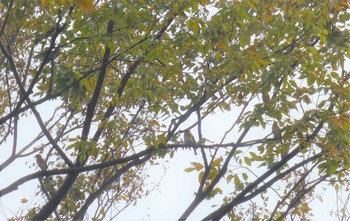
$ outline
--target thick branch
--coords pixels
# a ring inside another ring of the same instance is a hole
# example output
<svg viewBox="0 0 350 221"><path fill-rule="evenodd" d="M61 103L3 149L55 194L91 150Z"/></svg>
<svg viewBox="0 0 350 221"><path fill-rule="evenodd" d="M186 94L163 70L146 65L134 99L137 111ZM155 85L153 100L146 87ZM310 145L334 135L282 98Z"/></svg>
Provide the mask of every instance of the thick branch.
<svg viewBox="0 0 350 221"><path fill-rule="evenodd" d="M102 61L100 72L97 83L95 88L94 93L89 104L88 105L86 117L83 127L82 134L82 140L85 141L87 140L91 125L92 120L94 115L95 108L97 104L98 99L103 83L104 78L107 70L108 61L110 54L110 50L108 46L106 46L103 62ZM39 213L32 219L39 220L44 220L48 218L56 208L61 201L63 200L67 193L70 188L79 174L80 173L74 173L68 175L66 179L60 188L49 202L43 206ZM114 23L110 20L108 23L107 32L111 33ZM75 164L78 166L80 166L79 157ZM81 152L77 155L80 156Z"/></svg>
<svg viewBox="0 0 350 221"><path fill-rule="evenodd" d="M99 187L97 191L90 195L89 196L86 200L84 204L80 209L76 215L74 216L73 220L82 220L84 215L89 207L94 201L97 197L101 195L110 185L118 179L119 179L121 175L128 171L130 168L144 163L152 157L152 154L149 154L142 158L137 158L119 170L112 176L103 182Z"/></svg>
<svg viewBox="0 0 350 221"><path fill-rule="evenodd" d="M243 198L244 195L251 191L260 183L269 176L277 169L281 167L288 161L298 154L302 149L306 148L306 147L305 143L301 143L299 147L295 149L290 153L283 158L280 162L276 164L267 172L252 183L246 188L233 200L229 203L221 207L203 219L206 220L219 220L229 212L231 211L234 206L242 202L238 199L240 198L244 199ZM307 143L314 139L317 135L323 126L324 123L325 122L321 121L310 136L307 137L306 142ZM334 107L331 105L330 110Z"/></svg>

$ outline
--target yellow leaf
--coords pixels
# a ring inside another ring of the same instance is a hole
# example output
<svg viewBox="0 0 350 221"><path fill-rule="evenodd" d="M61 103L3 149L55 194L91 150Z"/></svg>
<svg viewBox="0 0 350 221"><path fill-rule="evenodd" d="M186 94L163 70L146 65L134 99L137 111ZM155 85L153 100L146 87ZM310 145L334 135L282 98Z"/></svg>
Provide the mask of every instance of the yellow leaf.
<svg viewBox="0 0 350 221"><path fill-rule="evenodd" d="M41 4L45 6L50 6L50 1L46 0L41 0L40 3Z"/></svg>
<svg viewBox="0 0 350 221"><path fill-rule="evenodd" d="M195 162L190 163L194 166L194 170L195 169L198 171L202 169L203 167L203 165L199 163Z"/></svg>
<svg viewBox="0 0 350 221"><path fill-rule="evenodd" d="M180 71L177 75L177 79L178 81L182 81L183 79L183 75Z"/></svg>
<svg viewBox="0 0 350 221"><path fill-rule="evenodd" d="M218 42L216 45L217 48L219 49L223 49L225 45L224 44L223 42Z"/></svg>
<svg viewBox="0 0 350 221"><path fill-rule="evenodd" d="M95 7L93 3L93 0L75 0L74 2L78 5L80 9L84 11L91 12L95 10Z"/></svg>
<svg viewBox="0 0 350 221"><path fill-rule="evenodd" d="M338 118L332 118L332 120L335 125L339 127L341 124L340 119Z"/></svg>
<svg viewBox="0 0 350 221"><path fill-rule="evenodd" d="M330 153L332 157L336 156L337 153L336 148L334 145L330 144L328 146L329 153Z"/></svg>
<svg viewBox="0 0 350 221"><path fill-rule="evenodd" d="M152 125L156 125L156 126L160 127L160 125L158 121L153 119L154 120L150 120L150 122Z"/></svg>
<svg viewBox="0 0 350 221"><path fill-rule="evenodd" d="M227 183L228 183L232 180L234 176L231 174L229 174L226 178Z"/></svg>
<svg viewBox="0 0 350 221"><path fill-rule="evenodd" d="M27 203L29 201L25 198L22 198L21 201L21 203Z"/></svg>
<svg viewBox="0 0 350 221"><path fill-rule="evenodd" d="M212 166L215 167L215 166L219 166L221 161L221 158L219 158L215 159L212 163Z"/></svg>

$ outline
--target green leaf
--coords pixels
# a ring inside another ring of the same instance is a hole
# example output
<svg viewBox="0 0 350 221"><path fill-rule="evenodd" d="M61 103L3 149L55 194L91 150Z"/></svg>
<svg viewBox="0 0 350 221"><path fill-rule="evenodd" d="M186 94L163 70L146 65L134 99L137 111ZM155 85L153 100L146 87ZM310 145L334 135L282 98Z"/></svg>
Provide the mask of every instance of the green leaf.
<svg viewBox="0 0 350 221"><path fill-rule="evenodd" d="M250 158L246 157L244 157L244 162L249 166L251 166L251 162Z"/></svg>
<svg viewBox="0 0 350 221"><path fill-rule="evenodd" d="M248 179L248 175L246 173L242 173L243 178L246 182Z"/></svg>
<svg viewBox="0 0 350 221"><path fill-rule="evenodd" d="M195 170L195 168L193 167L188 167L187 169L186 167L184 171L187 172L191 172Z"/></svg>

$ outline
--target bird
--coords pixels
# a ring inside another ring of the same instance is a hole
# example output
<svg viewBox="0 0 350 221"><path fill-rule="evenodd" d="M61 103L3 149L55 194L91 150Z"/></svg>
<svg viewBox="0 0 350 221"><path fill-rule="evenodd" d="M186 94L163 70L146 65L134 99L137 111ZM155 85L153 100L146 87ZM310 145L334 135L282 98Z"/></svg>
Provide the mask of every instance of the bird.
<svg viewBox="0 0 350 221"><path fill-rule="evenodd" d="M53 179L52 178L50 175L49 177L45 177L43 180L43 177L40 177L38 178L40 183L46 192L47 191L52 196L54 192L54 188L52 184ZM38 166L41 170L42 171L47 171L48 167L45 160L44 160L40 154L35 154L36 162Z"/></svg>
<svg viewBox="0 0 350 221"><path fill-rule="evenodd" d="M278 122L274 122L272 126L272 132L274 136L274 138L281 142L282 140L281 141L282 135L281 130L277 123Z"/></svg>
<svg viewBox="0 0 350 221"><path fill-rule="evenodd" d="M40 154L37 154L36 156L35 154L36 162L38 166L42 171L46 171L48 168L48 167L45 161Z"/></svg>
<svg viewBox="0 0 350 221"><path fill-rule="evenodd" d="M277 123L278 122L274 122L272 126L272 132L274 136L275 140L276 138L282 145L282 133L280 128ZM288 153L289 152L284 145L280 146L282 147L281 152L281 159L283 159Z"/></svg>
<svg viewBox="0 0 350 221"><path fill-rule="evenodd" d="M184 132L184 143L187 145L195 145L196 143L196 142L193 135L192 134L189 129L186 129ZM195 154L197 155L196 149L194 149Z"/></svg>

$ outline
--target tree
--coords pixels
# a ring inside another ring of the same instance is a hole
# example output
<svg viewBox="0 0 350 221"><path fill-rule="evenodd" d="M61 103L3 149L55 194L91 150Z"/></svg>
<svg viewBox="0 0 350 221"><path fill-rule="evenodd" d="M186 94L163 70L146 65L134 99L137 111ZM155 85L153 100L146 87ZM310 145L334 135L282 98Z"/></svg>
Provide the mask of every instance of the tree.
<svg viewBox="0 0 350 221"><path fill-rule="evenodd" d="M4 0L0 3L1 95L0 121L1 147L9 152L0 164L1 172L6 171L10 165L24 158L28 162L38 154L46 161L47 169L25 175L0 190L0 196L11 194L21 185L33 180L39 180L38 194L45 196L45 203L39 203L13 219L35 219L82 220L91 205L97 202L96 214L88 216L95 220L105 219L112 205L118 205L120 210L142 198L149 192L143 185L148 176L146 170L166 157L171 158L185 148L197 149L201 157L200 162L193 162L185 171L197 174L199 182L194 199L179 219L186 220L203 201L216 202L220 195L223 199L222 204L202 216L206 220L218 220L225 217L231 220L248 219L244 214L249 213L252 220L308 219L313 212L306 202L318 194L314 189L323 182L339 190L348 181L350 161L349 134L350 73L345 64L350 55L349 4L345 1L315 3L306 1L106 1L59 0L49 1ZM210 132L202 130L209 117L219 111L230 113L235 119L230 128L226 128L221 141L212 141L206 138ZM20 130L27 118L33 118L41 131L25 144L18 144L30 135ZM196 145L183 145L182 132L190 128L198 134ZM270 210L266 205L271 202L268 196L277 189L279 199ZM257 200L266 204L258 207ZM197 119L189 126L189 119Z"/></svg>

